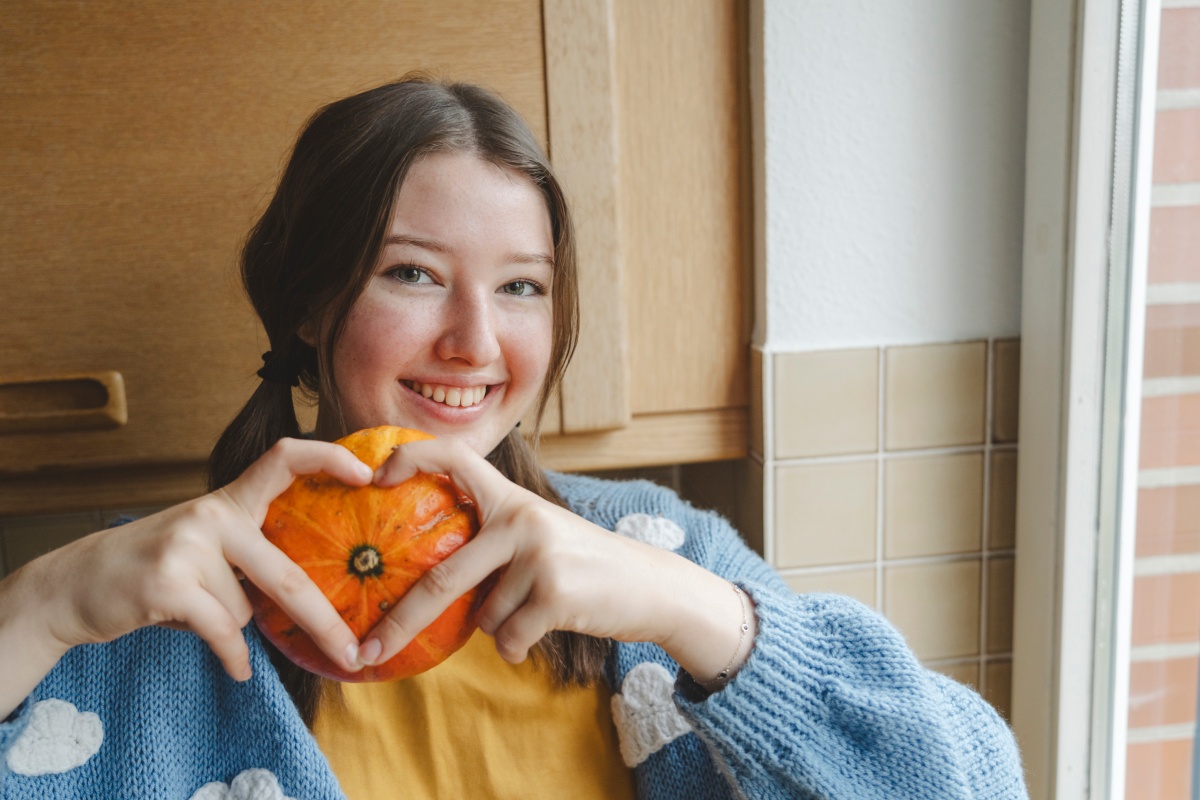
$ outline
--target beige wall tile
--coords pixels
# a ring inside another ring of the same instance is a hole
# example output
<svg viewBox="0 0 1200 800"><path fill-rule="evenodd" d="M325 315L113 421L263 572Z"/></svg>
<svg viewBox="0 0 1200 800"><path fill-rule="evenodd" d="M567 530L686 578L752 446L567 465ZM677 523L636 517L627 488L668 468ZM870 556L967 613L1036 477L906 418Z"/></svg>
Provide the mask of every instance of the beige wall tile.
<svg viewBox="0 0 1200 800"><path fill-rule="evenodd" d="M928 665L933 669L944 674L958 682L969 686L977 690L980 685L979 670L979 664L976 662L942 663Z"/></svg>
<svg viewBox="0 0 1200 800"><path fill-rule="evenodd" d="M979 621L980 603L980 560L974 560L944 563L885 567L884 575L884 607L887 617L899 628L918 657L924 660L957 658L978 655L980 643Z"/></svg>
<svg viewBox="0 0 1200 800"><path fill-rule="evenodd" d="M1011 661L1005 660L986 662L986 685L983 697L1006 719L1010 719L1011 709L1012 668Z"/></svg>
<svg viewBox="0 0 1200 800"><path fill-rule="evenodd" d="M775 474L775 566L784 568L825 565L874 560L876 553L876 509L877 499L876 460L850 462L777 466Z"/></svg>
<svg viewBox="0 0 1200 800"><path fill-rule="evenodd" d="M885 468L884 547L886 557L891 559L978 551L981 547L983 474L983 453L970 453L942 456L887 459Z"/></svg>
<svg viewBox="0 0 1200 800"><path fill-rule="evenodd" d="M1018 440L1019 375L1020 371L1020 341L1016 339L996 340L993 345L993 395L992 440L998 443L1012 443Z"/></svg>
<svg viewBox="0 0 1200 800"><path fill-rule="evenodd" d="M750 433L750 441L749 445L751 452L758 454L760 459L765 459L764 415L771 412L764 405L764 397L763 352L758 348L753 346L750 350L750 404L749 411Z"/></svg>
<svg viewBox="0 0 1200 800"><path fill-rule="evenodd" d="M973 342L888 348L886 356L885 421L887 450L980 444L984 441L985 416L987 342Z"/></svg>
<svg viewBox="0 0 1200 800"><path fill-rule="evenodd" d="M1004 653L1012 651L1013 631L1014 580L1014 560L1010 558L992 558L988 564L988 584L986 616L987 620L987 653Z"/></svg>
<svg viewBox="0 0 1200 800"><path fill-rule="evenodd" d="M994 550L1014 548L1015 544L1017 470L1017 452L1010 450L997 450L990 455L992 459L990 477L988 547Z"/></svg>
<svg viewBox="0 0 1200 800"><path fill-rule="evenodd" d="M775 354L773 367L774 401L773 411L775 458L783 458L872 452L878 449L878 349L855 349L819 352Z"/></svg>
<svg viewBox="0 0 1200 800"><path fill-rule="evenodd" d="M844 571L785 576L785 580L791 589L798 593L832 593L850 596L873 608L877 606L875 569L856 569Z"/></svg>

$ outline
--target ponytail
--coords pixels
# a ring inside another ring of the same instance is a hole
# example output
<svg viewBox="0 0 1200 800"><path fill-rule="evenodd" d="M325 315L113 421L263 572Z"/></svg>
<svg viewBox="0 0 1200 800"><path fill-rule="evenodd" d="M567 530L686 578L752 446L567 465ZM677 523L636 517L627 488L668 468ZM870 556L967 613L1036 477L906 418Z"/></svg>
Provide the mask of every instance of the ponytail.
<svg viewBox="0 0 1200 800"><path fill-rule="evenodd" d="M208 490L213 491L226 485L234 480L278 441L286 437L298 437L302 435L296 416L292 396L292 386L299 383L299 373L314 360L305 358L304 350L313 350L293 336L288 351L279 357L270 352L264 355L264 367L258 371L261 382L244 406L222 433L210 455L208 467ZM299 361L303 366L289 366Z"/></svg>

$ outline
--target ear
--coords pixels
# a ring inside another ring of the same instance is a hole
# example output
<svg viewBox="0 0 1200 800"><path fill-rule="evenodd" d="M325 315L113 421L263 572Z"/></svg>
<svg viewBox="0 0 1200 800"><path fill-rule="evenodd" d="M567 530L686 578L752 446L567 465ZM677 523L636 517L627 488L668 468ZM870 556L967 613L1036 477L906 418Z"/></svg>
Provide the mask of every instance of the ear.
<svg viewBox="0 0 1200 800"><path fill-rule="evenodd" d="M316 348L318 340L318 327L315 320L310 318L298 328L296 335L302 342L311 347Z"/></svg>

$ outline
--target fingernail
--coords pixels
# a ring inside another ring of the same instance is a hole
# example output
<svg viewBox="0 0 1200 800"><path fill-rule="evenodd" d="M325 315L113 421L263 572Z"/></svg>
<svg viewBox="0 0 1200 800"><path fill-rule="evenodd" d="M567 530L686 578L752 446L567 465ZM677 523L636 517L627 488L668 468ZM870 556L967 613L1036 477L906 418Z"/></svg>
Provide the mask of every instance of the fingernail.
<svg viewBox="0 0 1200 800"><path fill-rule="evenodd" d="M365 479L374 477L376 473L370 466L362 462L359 462L358 470L363 477Z"/></svg>
<svg viewBox="0 0 1200 800"><path fill-rule="evenodd" d="M360 647L358 655L358 663L367 666L374 665L382 650L382 643L377 639L371 639Z"/></svg>
<svg viewBox="0 0 1200 800"><path fill-rule="evenodd" d="M346 647L345 654L345 663L353 669L357 669L360 665L358 660L359 648L357 643L351 643Z"/></svg>

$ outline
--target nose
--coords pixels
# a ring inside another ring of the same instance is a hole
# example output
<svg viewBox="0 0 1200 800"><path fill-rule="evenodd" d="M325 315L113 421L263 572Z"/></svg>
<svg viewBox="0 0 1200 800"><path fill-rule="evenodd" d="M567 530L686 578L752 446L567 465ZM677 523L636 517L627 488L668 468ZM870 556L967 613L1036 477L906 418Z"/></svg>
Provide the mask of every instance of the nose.
<svg viewBox="0 0 1200 800"><path fill-rule="evenodd" d="M449 300L444 326L437 343L436 352L440 358L450 361L457 360L473 366L489 364L501 356L491 295L483 291L463 291L453 293Z"/></svg>

